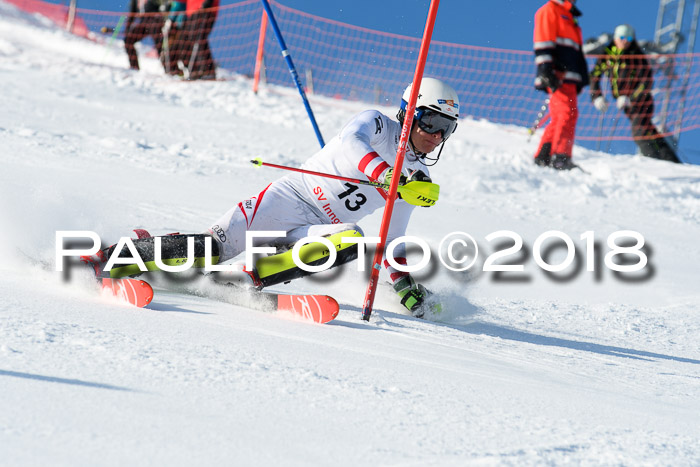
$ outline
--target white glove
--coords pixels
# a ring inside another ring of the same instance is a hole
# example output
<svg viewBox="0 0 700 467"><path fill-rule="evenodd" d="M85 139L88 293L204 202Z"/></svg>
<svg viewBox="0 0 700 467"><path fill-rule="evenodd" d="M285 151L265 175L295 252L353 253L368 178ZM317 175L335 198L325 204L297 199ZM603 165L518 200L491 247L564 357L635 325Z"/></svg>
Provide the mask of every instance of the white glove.
<svg viewBox="0 0 700 467"><path fill-rule="evenodd" d="M622 110L630 106L631 102L629 97L625 95L621 96L620 95L617 99L616 105L618 109Z"/></svg>
<svg viewBox="0 0 700 467"><path fill-rule="evenodd" d="M594 106L599 112L604 113L607 111L608 107L608 103L604 96L601 95L594 99L593 104Z"/></svg>

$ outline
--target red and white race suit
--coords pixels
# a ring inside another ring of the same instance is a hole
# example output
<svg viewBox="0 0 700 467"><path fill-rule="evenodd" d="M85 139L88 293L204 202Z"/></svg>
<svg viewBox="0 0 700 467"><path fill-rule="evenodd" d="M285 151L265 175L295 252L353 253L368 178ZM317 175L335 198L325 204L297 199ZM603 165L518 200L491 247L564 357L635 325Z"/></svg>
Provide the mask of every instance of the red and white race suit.
<svg viewBox="0 0 700 467"><path fill-rule="evenodd" d="M287 231L287 237L275 239L266 238L257 243L277 244L294 242L308 235L323 236L355 228L358 221L385 205L388 194L385 190L330 178L298 173L294 173L273 182L255 196L239 203L215 222L208 232L220 242L220 261L226 261L242 253L245 248L246 231L281 230ZM357 115L323 148L303 164L303 169L371 181L382 180L388 169L394 165L400 138L401 125L378 111L368 110ZM387 245L393 240L404 235L414 206L398 198L395 203L387 239ZM406 176L419 169L429 176L427 167L422 164L408 144L402 171ZM398 264L405 264L405 245L401 244L394 251L394 258ZM390 267L384 260L393 281L405 275Z"/></svg>

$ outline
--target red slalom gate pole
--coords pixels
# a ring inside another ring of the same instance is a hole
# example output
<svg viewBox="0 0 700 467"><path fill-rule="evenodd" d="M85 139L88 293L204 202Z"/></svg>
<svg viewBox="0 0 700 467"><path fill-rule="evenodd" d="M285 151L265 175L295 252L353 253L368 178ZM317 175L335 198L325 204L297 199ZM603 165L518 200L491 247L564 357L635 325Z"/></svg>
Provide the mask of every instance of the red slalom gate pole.
<svg viewBox="0 0 700 467"><path fill-rule="evenodd" d="M440 0L431 0L427 19L412 83L412 87L405 115L394 167L394 174L401 174L403 163L412 125L416 102L419 92L438 8ZM392 178L380 229L380 241L377 246L372 266L371 274L363 304L362 319L369 322L379 278L384 251L400 177L396 176Z"/></svg>

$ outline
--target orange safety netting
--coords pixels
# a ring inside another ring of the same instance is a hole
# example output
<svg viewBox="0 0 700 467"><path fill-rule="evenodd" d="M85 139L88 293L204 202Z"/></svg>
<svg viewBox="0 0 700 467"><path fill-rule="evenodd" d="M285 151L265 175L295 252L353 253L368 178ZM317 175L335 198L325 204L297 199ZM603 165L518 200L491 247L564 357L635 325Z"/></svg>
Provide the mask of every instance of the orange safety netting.
<svg viewBox="0 0 700 467"><path fill-rule="evenodd" d="M272 2L276 18L302 81L309 93L386 105L397 105L404 88L411 80L421 39L367 29L315 16ZM535 91L533 85L535 73L534 54L530 51L505 50L432 41L424 75L439 78L451 84L458 92L461 102L460 115L528 128L533 125L546 97L544 93ZM663 115L665 135L700 128L700 54L649 55L654 73L655 122ZM253 77L263 8L258 0L245 0L219 8L209 42L216 67ZM576 141L632 140L631 126L626 117L615 107L613 98L609 97L610 109L603 116L592 106L587 88L579 95L579 116ZM119 25L116 35L123 39L124 13L78 9L73 32L95 40L106 40ZM288 70L272 32L268 27L264 48L266 82L293 87ZM43 14L63 26L68 16L67 8L36 0L7 0L23 9ZM193 48L191 43L181 43L186 63ZM603 79L602 90L610 97L608 81ZM170 49L177 49L177 38L170 38ZM590 70L597 56L588 56Z"/></svg>

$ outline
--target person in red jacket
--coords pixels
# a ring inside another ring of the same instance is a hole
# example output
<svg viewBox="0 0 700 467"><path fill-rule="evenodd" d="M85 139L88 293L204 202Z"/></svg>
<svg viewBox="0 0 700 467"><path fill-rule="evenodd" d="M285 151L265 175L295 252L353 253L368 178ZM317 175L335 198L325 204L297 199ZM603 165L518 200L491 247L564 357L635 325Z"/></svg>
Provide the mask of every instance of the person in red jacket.
<svg viewBox="0 0 700 467"><path fill-rule="evenodd" d="M581 12L575 5L575 0L549 0L535 13L534 43L535 62L538 69L535 81L535 88L549 93L549 108L551 121L546 127L535 157L535 163L540 166L550 166L558 170L569 170L577 166L572 161L572 152L578 115L577 96L589 81L586 61L582 49L583 42L581 29L578 24L577 17L581 16Z"/></svg>
<svg viewBox="0 0 700 467"><path fill-rule="evenodd" d="M219 0L186 0L186 38L187 48L181 52L182 61L179 65L184 73L185 79L215 79L215 64L211 52L208 39L215 23L219 5Z"/></svg>

